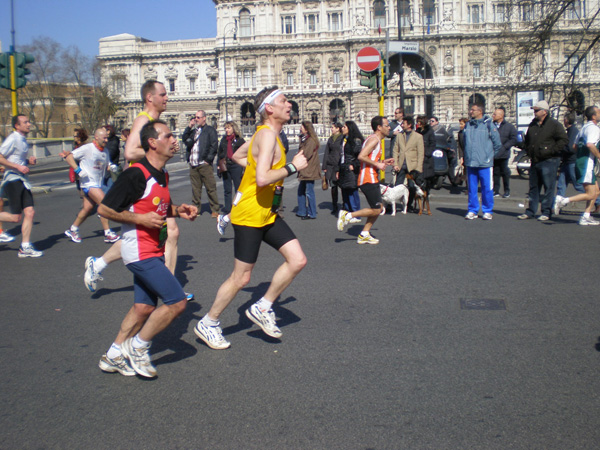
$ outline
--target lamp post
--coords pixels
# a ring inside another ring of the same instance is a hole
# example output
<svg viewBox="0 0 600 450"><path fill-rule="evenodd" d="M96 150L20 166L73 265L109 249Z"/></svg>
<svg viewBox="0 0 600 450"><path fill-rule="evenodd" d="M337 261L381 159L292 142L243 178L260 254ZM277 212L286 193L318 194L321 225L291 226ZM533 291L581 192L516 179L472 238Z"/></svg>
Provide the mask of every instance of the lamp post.
<svg viewBox="0 0 600 450"><path fill-rule="evenodd" d="M228 121L228 103L227 84L226 65L225 52L226 36L228 31L227 28L233 25L233 29L229 31L233 31L233 40L236 40L237 26L236 22L230 22L224 27L223 34L223 66L224 80L225 114L225 121Z"/></svg>

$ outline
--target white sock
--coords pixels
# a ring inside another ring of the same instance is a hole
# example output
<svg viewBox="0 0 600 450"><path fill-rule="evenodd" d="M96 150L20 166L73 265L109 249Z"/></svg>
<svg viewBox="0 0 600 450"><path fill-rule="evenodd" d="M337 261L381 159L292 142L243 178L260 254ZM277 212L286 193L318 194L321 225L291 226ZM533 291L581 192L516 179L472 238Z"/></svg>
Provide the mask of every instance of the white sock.
<svg viewBox="0 0 600 450"><path fill-rule="evenodd" d="M202 323L207 326L211 327L218 326L220 325L220 321L211 319L207 313L201 320Z"/></svg>
<svg viewBox="0 0 600 450"><path fill-rule="evenodd" d="M102 257L95 259L94 263L94 268L97 273L101 273L107 266L108 265Z"/></svg>
<svg viewBox="0 0 600 450"><path fill-rule="evenodd" d="M369 231L363 231L360 233L362 236L366 236L365 237L370 235Z"/></svg>
<svg viewBox="0 0 600 450"><path fill-rule="evenodd" d="M222 220L228 223L230 222L230 218L229 215L224 215L222 218Z"/></svg>
<svg viewBox="0 0 600 450"><path fill-rule="evenodd" d="M117 344L113 342L113 343L107 352L107 356L109 359L113 359L121 355L121 349L120 345Z"/></svg>
<svg viewBox="0 0 600 450"><path fill-rule="evenodd" d="M76 226L72 225L70 228L70 230L74 232L78 232L79 230L80 229Z"/></svg>
<svg viewBox="0 0 600 450"><path fill-rule="evenodd" d="M584 212L583 215L584 218L589 219L590 217L590 213L586 212Z"/></svg>
<svg viewBox="0 0 600 450"><path fill-rule="evenodd" d="M273 303L262 297L259 301L255 303L259 309L263 312L265 312L269 311L272 307Z"/></svg>
<svg viewBox="0 0 600 450"><path fill-rule="evenodd" d="M145 341L140 338L138 334L140 333L136 334L132 340L132 346L134 349L145 348L149 347L150 346L150 342L149 341Z"/></svg>
<svg viewBox="0 0 600 450"><path fill-rule="evenodd" d="M569 197L565 197L567 198L564 198L564 201L566 204L570 202L570 198Z"/></svg>
<svg viewBox="0 0 600 450"><path fill-rule="evenodd" d="M24 248L29 247L31 246L30 242L28 242L22 241L21 246L22 247Z"/></svg>
<svg viewBox="0 0 600 450"><path fill-rule="evenodd" d="M110 229L104 230L104 232L105 236L113 231L109 228Z"/></svg>

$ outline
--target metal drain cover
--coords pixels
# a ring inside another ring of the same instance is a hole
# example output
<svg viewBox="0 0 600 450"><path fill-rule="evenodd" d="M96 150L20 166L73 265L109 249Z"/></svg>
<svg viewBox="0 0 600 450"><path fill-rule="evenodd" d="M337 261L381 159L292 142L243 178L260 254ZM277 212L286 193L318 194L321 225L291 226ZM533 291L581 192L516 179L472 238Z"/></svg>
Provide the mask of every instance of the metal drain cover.
<svg viewBox="0 0 600 450"><path fill-rule="evenodd" d="M506 310L506 304L504 300L498 299L464 298L460 300L460 305L461 309L466 310Z"/></svg>

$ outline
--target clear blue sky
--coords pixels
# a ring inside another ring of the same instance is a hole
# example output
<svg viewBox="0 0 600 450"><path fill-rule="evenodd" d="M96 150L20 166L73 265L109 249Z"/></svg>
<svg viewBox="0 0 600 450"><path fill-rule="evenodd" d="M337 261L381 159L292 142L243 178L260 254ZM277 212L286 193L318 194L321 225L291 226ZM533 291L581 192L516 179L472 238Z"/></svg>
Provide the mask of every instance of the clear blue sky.
<svg viewBox="0 0 600 450"><path fill-rule="evenodd" d="M100 38L123 33L128 33L155 41L167 40L207 38L216 37L216 10L212 0L174 0L165 2L152 0L101 0L97 1L83 0L13 0L16 47L28 44L36 37L45 36L52 38L65 47L76 45L85 55L92 56L98 55L98 42ZM12 40L11 31L10 0L0 0L0 37L3 52L9 51Z"/></svg>

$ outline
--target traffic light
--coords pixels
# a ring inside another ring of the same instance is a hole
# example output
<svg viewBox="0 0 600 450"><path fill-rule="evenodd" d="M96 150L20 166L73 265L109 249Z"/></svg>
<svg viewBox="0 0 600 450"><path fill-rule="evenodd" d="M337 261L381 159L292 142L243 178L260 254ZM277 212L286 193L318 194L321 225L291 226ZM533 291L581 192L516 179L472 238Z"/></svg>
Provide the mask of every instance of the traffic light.
<svg viewBox="0 0 600 450"><path fill-rule="evenodd" d="M361 70L359 72L360 77L366 77L360 79L360 85L368 87L371 91L378 92L378 69L372 72L368 72Z"/></svg>
<svg viewBox="0 0 600 450"><path fill-rule="evenodd" d="M11 89L10 76L10 53L0 53L0 88Z"/></svg>
<svg viewBox="0 0 600 450"><path fill-rule="evenodd" d="M30 74L30 70L26 66L31 63L32 63L36 60L33 55L26 53L14 53L16 69L16 88L24 88L27 82L26 76Z"/></svg>

